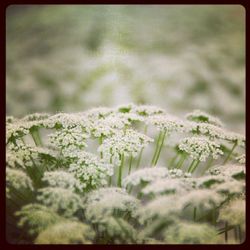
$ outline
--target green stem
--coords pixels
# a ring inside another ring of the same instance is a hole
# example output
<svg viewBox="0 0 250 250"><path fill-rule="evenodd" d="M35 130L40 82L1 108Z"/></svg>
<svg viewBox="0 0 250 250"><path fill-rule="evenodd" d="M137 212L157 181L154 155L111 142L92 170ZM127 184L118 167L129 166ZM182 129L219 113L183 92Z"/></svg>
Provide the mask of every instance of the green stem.
<svg viewBox="0 0 250 250"><path fill-rule="evenodd" d="M228 240L228 222L225 222L225 242L229 241Z"/></svg>
<svg viewBox="0 0 250 250"><path fill-rule="evenodd" d="M143 150L144 149L143 147L140 151L138 159L136 165L136 169L138 169L141 161Z"/></svg>
<svg viewBox="0 0 250 250"><path fill-rule="evenodd" d="M160 146L158 150L154 164L155 165L156 165L159 159L160 155L164 142L166 136L166 132L168 131L165 130L162 136Z"/></svg>
<svg viewBox="0 0 250 250"><path fill-rule="evenodd" d="M211 155L208 161L208 162L204 168L202 172L202 175L204 175L206 171L210 168L212 164L214 159L213 158Z"/></svg>
<svg viewBox="0 0 250 250"><path fill-rule="evenodd" d="M100 146L103 142L103 138L102 134L99 138L99 144ZM100 156L102 160L103 157L103 152L100 152Z"/></svg>
<svg viewBox="0 0 250 250"><path fill-rule="evenodd" d="M188 170L189 173L193 173L199 164L201 162L198 160L193 160Z"/></svg>
<svg viewBox="0 0 250 250"><path fill-rule="evenodd" d="M124 163L124 155L123 153L120 157L121 163L119 167L118 180L118 184L117 182L118 187L121 187L122 177L122 171Z"/></svg>
<svg viewBox="0 0 250 250"><path fill-rule="evenodd" d="M235 226L234 229L234 236L236 243L238 241L238 237L237 226Z"/></svg>
<svg viewBox="0 0 250 250"><path fill-rule="evenodd" d="M36 146L42 146L42 142L40 137L38 129L36 128L37 129L32 129L31 131L31 135L34 141Z"/></svg>
<svg viewBox="0 0 250 250"><path fill-rule="evenodd" d="M179 153L176 153L176 154L170 161L168 165L170 170L171 169L174 167L174 164L179 155Z"/></svg>
<svg viewBox="0 0 250 250"><path fill-rule="evenodd" d="M175 168L180 169L184 162L187 156L186 154L181 154L181 156L178 162L177 163Z"/></svg>
<svg viewBox="0 0 250 250"><path fill-rule="evenodd" d="M157 139L156 146L153 157L151 162L151 166L153 166L153 165L155 161L155 160L158 150L159 145L162 132L163 131L160 131Z"/></svg>
<svg viewBox="0 0 250 250"><path fill-rule="evenodd" d="M193 217L194 222L196 220L196 216L197 208L195 207L194 206Z"/></svg>
<svg viewBox="0 0 250 250"><path fill-rule="evenodd" d="M133 158L132 153L129 160L129 170L128 174L130 174L132 167Z"/></svg>
<svg viewBox="0 0 250 250"><path fill-rule="evenodd" d="M238 225L237 228L238 230L239 242L242 243L242 234L240 225Z"/></svg>
<svg viewBox="0 0 250 250"><path fill-rule="evenodd" d="M230 157L232 154L237 145L237 141L236 140L232 148L229 152L223 163L224 164L226 164L230 158Z"/></svg>

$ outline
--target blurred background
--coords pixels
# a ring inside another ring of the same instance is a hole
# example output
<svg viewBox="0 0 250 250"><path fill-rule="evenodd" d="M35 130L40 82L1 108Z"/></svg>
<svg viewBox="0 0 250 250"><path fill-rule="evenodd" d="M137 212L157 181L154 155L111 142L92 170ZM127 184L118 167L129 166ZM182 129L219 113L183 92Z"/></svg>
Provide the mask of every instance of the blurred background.
<svg viewBox="0 0 250 250"><path fill-rule="evenodd" d="M139 104L151 104L160 106L175 115L182 115L195 109L201 109L218 116L223 120L227 127L237 132L245 133L245 9L239 5L150 5L18 5L13 5L7 8L6 19L6 114L20 117L33 112L55 112L60 111L71 112L82 111L95 106L110 106L133 102Z"/></svg>

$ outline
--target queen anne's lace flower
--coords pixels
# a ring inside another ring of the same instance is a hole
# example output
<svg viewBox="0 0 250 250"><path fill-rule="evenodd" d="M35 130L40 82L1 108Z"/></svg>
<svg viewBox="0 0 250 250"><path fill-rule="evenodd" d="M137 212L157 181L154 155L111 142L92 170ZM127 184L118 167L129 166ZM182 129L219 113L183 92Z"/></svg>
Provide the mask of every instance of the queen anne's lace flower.
<svg viewBox="0 0 250 250"><path fill-rule="evenodd" d="M220 145L213 141L212 141L205 137L190 137L182 139L179 145L179 149L186 152L186 153L190 155L190 157L196 160L203 161L205 161L211 154L214 159L217 159L219 155L223 155L223 151L220 149Z"/></svg>
<svg viewBox="0 0 250 250"><path fill-rule="evenodd" d="M57 170L55 171L45 172L43 177L42 179L45 183L51 187L58 187L63 188L74 191L81 191L83 188L83 186L81 182L77 179L76 179L72 173L69 173L61 170Z"/></svg>
<svg viewBox="0 0 250 250"><path fill-rule="evenodd" d="M82 128L81 126L74 126L76 127L65 128L58 130L53 133L49 135L51 144L62 151L63 156L68 157L74 157L77 152L86 147L87 147L86 140L89 136Z"/></svg>
<svg viewBox="0 0 250 250"><path fill-rule="evenodd" d="M120 189L116 188L102 188L92 192L86 197L86 201L85 214L86 218L91 221L98 221L102 218L108 216L120 216L119 212L124 214L128 213L133 216L139 205L139 201L135 198L126 193L125 190Z"/></svg>
<svg viewBox="0 0 250 250"><path fill-rule="evenodd" d="M192 178L193 183L194 183L197 188L210 188L215 185L217 185L224 182L228 180L228 178L223 176L204 176L202 177L196 178Z"/></svg>
<svg viewBox="0 0 250 250"><path fill-rule="evenodd" d="M165 235L164 239L167 244L214 244L219 242L219 237L218 237L216 229L209 225L204 223L200 223L184 222L180 222L172 225L165 231Z"/></svg>
<svg viewBox="0 0 250 250"><path fill-rule="evenodd" d="M32 182L32 181L26 173L20 170L16 169L6 168L6 195L9 200L12 196L12 191L14 190L20 193L21 195L21 192L24 196L26 192L27 195L28 193L33 191L34 189Z"/></svg>
<svg viewBox="0 0 250 250"><path fill-rule="evenodd" d="M186 115L186 119L200 123L207 123L215 125L219 127L223 127L224 126L223 124L218 118L211 115L207 113L200 110L194 110L193 112L189 113Z"/></svg>
<svg viewBox="0 0 250 250"><path fill-rule="evenodd" d="M179 179L163 178L165 179L160 179L155 181L143 188L142 193L145 195L151 195L149 194L157 195L174 194L179 193L177 194L182 195L186 193L187 191L192 189L192 187L190 183L185 181L187 179L183 179L177 178Z"/></svg>
<svg viewBox="0 0 250 250"><path fill-rule="evenodd" d="M146 122L147 124L151 124L155 126L158 130L162 130L166 131L167 134L177 131L182 132L186 131L186 123L180 119L174 116L167 114L163 115L156 115L148 117L148 118Z"/></svg>
<svg viewBox="0 0 250 250"><path fill-rule="evenodd" d="M107 183L107 177L113 175L113 166L110 164L106 163L102 160L99 160L98 157L93 154L85 152L81 152L77 154L77 158L74 162L70 164L69 168L69 172L73 173L76 178L81 182L84 189L90 189L95 188L101 186L105 186Z"/></svg>
<svg viewBox="0 0 250 250"><path fill-rule="evenodd" d="M245 164L246 162L245 157L246 159L245 154L243 154L237 157L236 158L237 161L241 164Z"/></svg>
<svg viewBox="0 0 250 250"><path fill-rule="evenodd" d="M108 217L106 217L100 220L97 225L98 237L97 239L98 243L103 244L107 244L111 243L118 244L139 244L143 241L138 237L138 234L135 228L122 218L116 218L112 216Z"/></svg>
<svg viewBox="0 0 250 250"><path fill-rule="evenodd" d="M41 232L35 240L35 244L91 244L93 240L95 235L91 227L86 224L76 221L63 221L50 226L45 230Z"/></svg>
<svg viewBox="0 0 250 250"><path fill-rule="evenodd" d="M25 229L27 226L28 230L28 234L32 236L35 236L49 226L63 220L64 219L50 209L42 205L38 204L28 204L30 205L23 206L21 210L17 212L16 211L16 216L20 217L19 218L18 226L21 228Z"/></svg>
<svg viewBox="0 0 250 250"><path fill-rule="evenodd" d="M111 158L113 164L118 165L120 164L120 159L121 155L128 156L133 155L131 156L136 157L139 153L142 148L146 147L149 143L153 141L151 138L132 129L128 129L124 131L119 131L112 136L107 138L103 141L103 144L99 146L98 151L102 153L103 155L103 159L109 163Z"/></svg>
<svg viewBox="0 0 250 250"><path fill-rule="evenodd" d="M70 217L74 215L78 210L82 208L82 201L80 197L71 190L63 188L57 187L47 187L45 188L39 189L38 195L37 196L37 200L43 204L44 205L49 207L54 211L67 217Z"/></svg>
<svg viewBox="0 0 250 250"><path fill-rule="evenodd" d="M232 177L237 179L237 177L241 178L241 179L245 177L245 171L246 173L245 166L232 164L226 164L228 165L217 166L219 165L211 167L211 168L206 172L212 175L222 176L227 177Z"/></svg>
<svg viewBox="0 0 250 250"><path fill-rule="evenodd" d="M122 184L122 186L126 188L128 186L136 186L142 183L142 182L147 183L148 183L160 178L163 178L169 175L168 169L165 167L158 167L152 168L147 167L149 168L143 168L134 172L123 179Z"/></svg>
<svg viewBox="0 0 250 250"><path fill-rule="evenodd" d="M224 221L228 222L229 225L238 225L242 226L243 230L245 228L246 216L246 206L245 201L240 199L238 199L230 201L230 203L224 206L220 211L218 220Z"/></svg>
<svg viewBox="0 0 250 250"><path fill-rule="evenodd" d="M219 184L220 185L216 186L215 191L221 194L227 195L225 196L227 197L233 195L240 195L244 194L245 190L245 183L240 181L232 180L233 181L229 181Z"/></svg>

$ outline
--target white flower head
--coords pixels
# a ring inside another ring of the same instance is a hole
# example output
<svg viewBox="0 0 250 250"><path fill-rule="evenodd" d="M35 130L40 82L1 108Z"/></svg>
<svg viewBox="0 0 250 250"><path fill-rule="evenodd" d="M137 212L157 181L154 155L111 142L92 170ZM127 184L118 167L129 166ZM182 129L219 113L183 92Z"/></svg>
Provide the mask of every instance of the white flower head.
<svg viewBox="0 0 250 250"><path fill-rule="evenodd" d="M47 187L38 190L37 201L41 202L44 205L49 207L54 211L65 216L66 217L70 217L74 215L78 210L82 208L82 201L80 197L72 191L72 190L59 187Z"/></svg>
<svg viewBox="0 0 250 250"><path fill-rule="evenodd" d="M213 141L212 141L205 137L190 137L182 139L178 147L182 151L186 152L192 158L196 160L202 161L206 161L207 157L208 158L211 154L214 159L218 159L219 155L223 155L223 151L220 149L220 145Z"/></svg>
<svg viewBox="0 0 250 250"><path fill-rule="evenodd" d="M77 221L65 220L66 221L59 222L55 224L50 226L39 234L38 236L35 240L35 244L91 244L94 238L95 234L92 228L88 225Z"/></svg>
<svg viewBox="0 0 250 250"><path fill-rule="evenodd" d="M129 213L133 216L139 205L139 201L131 195L127 194L125 190L116 188L101 188L101 189L93 191L86 196L85 214L86 218L91 221L98 221L102 218L108 216L115 215L119 216L119 212L125 213Z"/></svg>
<svg viewBox="0 0 250 250"><path fill-rule="evenodd" d="M113 174L113 165L110 164L103 161L104 160L99 160L97 156L93 154L85 152L78 152L76 160L72 163L70 164L69 168L69 172L73 173L75 177L76 178L80 181L84 189L92 189L97 187L104 186L107 184L107 177L112 176Z"/></svg>
<svg viewBox="0 0 250 250"><path fill-rule="evenodd" d="M120 165L120 157L121 155L128 156L133 155L131 156L136 157L139 153L142 148L146 147L149 143L153 141L153 139L152 139L147 136L132 129L128 129L124 131L119 131L112 136L107 138L103 141L103 144L99 146L98 151L98 152L102 152L103 156L103 159L110 163L110 159L112 159L112 163L116 165Z"/></svg>
<svg viewBox="0 0 250 250"><path fill-rule="evenodd" d="M246 162L246 158L245 154L243 154L237 157L236 158L237 161L241 164L245 164Z"/></svg>
<svg viewBox="0 0 250 250"><path fill-rule="evenodd" d="M157 179L163 178L168 176L168 169L165 167L157 167L151 168L153 167L149 167L147 168L143 168L134 172L123 179L122 184L123 187L134 186L140 185L143 181L143 183L148 183L153 181Z"/></svg>
<svg viewBox="0 0 250 250"><path fill-rule="evenodd" d="M186 119L192 121L200 123L207 123L212 124L219 127L223 127L224 126L222 122L219 119L219 118L213 116L207 113L200 110L194 110L193 112L189 113L186 115Z"/></svg>

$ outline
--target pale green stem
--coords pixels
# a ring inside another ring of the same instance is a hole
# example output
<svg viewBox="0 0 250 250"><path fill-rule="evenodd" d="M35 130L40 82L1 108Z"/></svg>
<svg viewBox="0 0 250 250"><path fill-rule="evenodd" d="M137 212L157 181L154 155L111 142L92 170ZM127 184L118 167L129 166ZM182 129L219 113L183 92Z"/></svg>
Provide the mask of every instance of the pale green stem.
<svg viewBox="0 0 250 250"><path fill-rule="evenodd" d="M236 140L232 148L228 154L225 160L224 160L223 164L226 164L230 158L230 157L232 154L237 145L237 141Z"/></svg>
<svg viewBox="0 0 250 250"><path fill-rule="evenodd" d="M157 139L156 146L153 157L151 162L151 166L153 166L155 160L155 156L156 157L159 145L162 132L160 131Z"/></svg>
<svg viewBox="0 0 250 250"><path fill-rule="evenodd" d="M37 147L38 146L42 146L42 142L40 137L38 129L34 129L32 130L31 131L31 135Z"/></svg>
<svg viewBox="0 0 250 250"><path fill-rule="evenodd" d="M103 138L102 134L99 138L99 144L100 146L103 142ZM100 152L100 156L102 160L103 157L103 152Z"/></svg>
<svg viewBox="0 0 250 250"><path fill-rule="evenodd" d="M208 162L204 168L203 173L202 171L202 175L204 175L206 171L210 168L212 164L214 159L213 158L211 155L210 158L208 161Z"/></svg>
<svg viewBox="0 0 250 250"><path fill-rule="evenodd" d="M154 165L156 165L159 159L160 155L164 142L166 135L167 130L166 132L165 130L162 136L160 146L157 153L155 163L154 161Z"/></svg>
<svg viewBox="0 0 250 250"><path fill-rule="evenodd" d="M190 173L193 168L193 167L196 163L196 160L194 159L191 163L188 169L188 173Z"/></svg>
<svg viewBox="0 0 250 250"><path fill-rule="evenodd" d="M136 165L136 169L138 169L141 161L142 155L144 149L143 147L140 151L138 159ZM147 124L144 129L144 133L146 136L147 130Z"/></svg>
<svg viewBox="0 0 250 250"><path fill-rule="evenodd" d="M174 164L179 155L179 153L176 153L176 154L170 161L168 165L170 170L171 169L174 167Z"/></svg>
<svg viewBox="0 0 250 250"><path fill-rule="evenodd" d="M130 174L132 167L133 157L131 153L129 161L129 169L128 174Z"/></svg>
<svg viewBox="0 0 250 250"><path fill-rule="evenodd" d="M237 228L238 230L239 242L242 243L242 234L240 225L238 225Z"/></svg>
<svg viewBox="0 0 250 250"><path fill-rule="evenodd" d="M124 154L121 154L120 158L121 162L120 166L119 166L118 181L117 183L118 187L121 187L122 177L122 171L124 163Z"/></svg>
<svg viewBox="0 0 250 250"><path fill-rule="evenodd" d="M195 207L194 206L193 217L194 222L196 220L196 216L197 208Z"/></svg>
<svg viewBox="0 0 250 250"><path fill-rule="evenodd" d="M175 168L180 169L184 162L187 156L186 154L181 154L179 161L177 163Z"/></svg>
<svg viewBox="0 0 250 250"><path fill-rule="evenodd" d="M196 163L195 163L190 171L190 173L193 173L195 171L198 166L200 162L199 160L196 160Z"/></svg>

